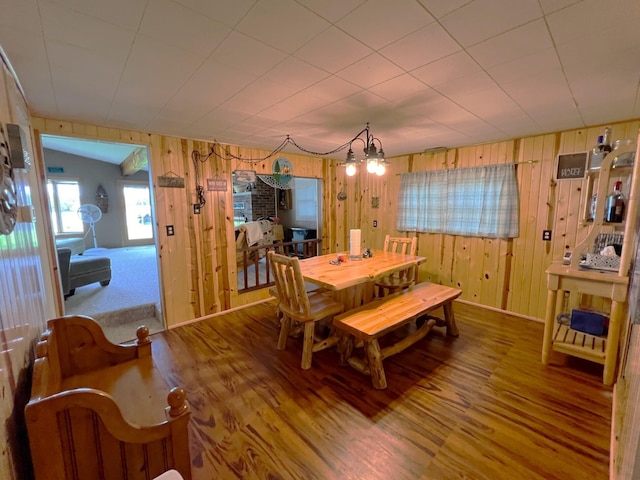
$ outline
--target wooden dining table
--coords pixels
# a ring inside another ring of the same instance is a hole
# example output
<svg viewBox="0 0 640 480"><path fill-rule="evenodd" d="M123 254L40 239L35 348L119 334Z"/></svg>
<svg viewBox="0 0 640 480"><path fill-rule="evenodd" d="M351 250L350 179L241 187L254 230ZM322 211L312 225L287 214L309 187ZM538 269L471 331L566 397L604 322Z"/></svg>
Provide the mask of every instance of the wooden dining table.
<svg viewBox="0 0 640 480"><path fill-rule="evenodd" d="M371 250L372 254L369 258L349 259L348 253L332 253L300 260L301 272L306 281L335 292L334 297L345 305L345 311L360 306L372 300L375 295L375 281L383 277L416 264L418 265L426 261L424 257L380 250ZM348 258L345 262L335 264L339 255Z"/></svg>

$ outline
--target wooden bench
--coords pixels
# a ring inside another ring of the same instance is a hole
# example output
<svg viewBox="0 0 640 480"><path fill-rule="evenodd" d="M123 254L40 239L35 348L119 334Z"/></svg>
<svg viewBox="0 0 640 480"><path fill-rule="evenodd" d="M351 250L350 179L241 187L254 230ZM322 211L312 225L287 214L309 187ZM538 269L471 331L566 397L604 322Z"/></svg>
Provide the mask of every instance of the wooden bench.
<svg viewBox="0 0 640 480"><path fill-rule="evenodd" d="M341 335L339 349L342 364L347 363L359 371L371 376L373 385L377 389L387 388L386 378L383 367L383 360L402 351L422 338L435 326L445 326L447 335L458 336L458 331L453 314L452 303L463 291L447 286L430 283L420 283L402 291L373 301L335 317L333 323L335 328L350 335ZM400 340L394 344L381 349L378 340L382 336L426 315L427 319L415 332ZM364 341L365 358L352 356L353 338ZM444 309L444 319L433 317L427 314L440 306Z"/></svg>
<svg viewBox="0 0 640 480"><path fill-rule="evenodd" d="M191 480L191 467L188 439L189 414L185 392L179 388L169 389L153 361L148 327L138 327L136 342L129 344L117 345L108 341L98 323L86 316L68 316L50 320L36 347L36 358L33 368L31 397L25 409L25 418L36 479L120 479L139 480L153 478L171 469L177 470L185 480Z"/></svg>

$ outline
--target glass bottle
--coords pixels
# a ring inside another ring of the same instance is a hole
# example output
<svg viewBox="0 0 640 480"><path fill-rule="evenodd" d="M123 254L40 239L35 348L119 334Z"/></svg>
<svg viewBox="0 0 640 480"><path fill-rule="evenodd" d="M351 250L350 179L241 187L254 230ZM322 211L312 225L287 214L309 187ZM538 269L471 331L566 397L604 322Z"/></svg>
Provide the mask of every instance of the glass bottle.
<svg viewBox="0 0 640 480"><path fill-rule="evenodd" d="M598 136L597 144L592 148L590 160L589 165L589 170L595 170L599 169L605 156L612 151L611 142L611 127L605 127L603 135Z"/></svg>
<svg viewBox="0 0 640 480"><path fill-rule="evenodd" d="M616 181L614 191L610 194L607 197L605 205L605 221L611 223L620 223L623 219L625 207L625 201L621 190L622 182L620 181Z"/></svg>

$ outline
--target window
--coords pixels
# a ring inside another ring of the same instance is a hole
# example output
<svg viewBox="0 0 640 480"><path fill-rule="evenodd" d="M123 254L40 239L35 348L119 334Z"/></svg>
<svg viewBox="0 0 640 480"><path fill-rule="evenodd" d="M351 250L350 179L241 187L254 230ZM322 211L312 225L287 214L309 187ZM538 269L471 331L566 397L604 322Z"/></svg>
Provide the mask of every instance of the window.
<svg viewBox="0 0 640 480"><path fill-rule="evenodd" d="M80 194L79 183L77 180L47 179L47 190L50 207L50 211L52 223L55 235L64 234L73 234L84 233L84 226L77 212L80 205Z"/></svg>
<svg viewBox="0 0 640 480"><path fill-rule="evenodd" d="M294 212L295 222L315 222L318 216L317 181L316 179L306 178L294 178L294 188L293 192L294 196L294 202L295 207Z"/></svg>
<svg viewBox="0 0 640 480"><path fill-rule="evenodd" d="M519 210L518 191L514 163L490 166L420 172L402 175L398 206L397 223L397 230L499 238L511 238L519 236Z"/></svg>

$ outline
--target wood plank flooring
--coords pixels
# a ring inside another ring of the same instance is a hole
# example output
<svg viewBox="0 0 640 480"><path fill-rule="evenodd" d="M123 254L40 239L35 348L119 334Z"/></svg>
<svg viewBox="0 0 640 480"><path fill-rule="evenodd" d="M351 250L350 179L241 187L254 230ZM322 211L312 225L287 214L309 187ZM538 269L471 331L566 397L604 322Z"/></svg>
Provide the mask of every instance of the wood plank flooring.
<svg viewBox="0 0 640 480"><path fill-rule="evenodd" d="M601 385L602 366L557 354L546 368L540 364L543 325L455 302L454 310L461 336L448 339L438 327L411 348L385 361L388 390L373 390L369 378L348 367L340 367L335 350L315 353L311 370L300 370L301 339L290 339L286 351L275 350L278 332L274 303L266 303L152 336L153 354L170 384L185 387L191 408L190 437L194 480L229 479L385 479L545 479L607 479L608 473L612 388Z"/></svg>

